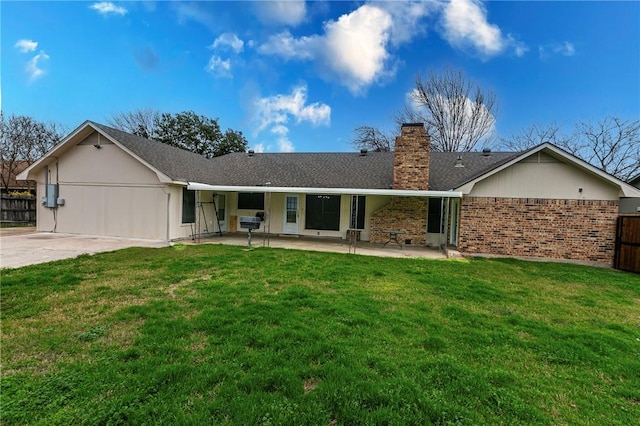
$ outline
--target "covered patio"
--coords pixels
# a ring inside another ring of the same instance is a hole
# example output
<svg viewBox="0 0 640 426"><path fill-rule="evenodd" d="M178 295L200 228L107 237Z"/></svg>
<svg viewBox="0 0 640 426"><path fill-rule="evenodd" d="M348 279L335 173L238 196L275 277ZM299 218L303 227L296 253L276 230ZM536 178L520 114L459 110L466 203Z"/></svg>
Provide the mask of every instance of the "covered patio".
<svg viewBox="0 0 640 426"><path fill-rule="evenodd" d="M360 241L352 241L335 238L295 236L283 236L269 235L257 232L252 235L251 249L256 249L264 247L339 253L371 256L405 258L447 259L461 257L457 251L448 249L446 254L438 248L430 247L405 245L401 248L394 244L389 244L384 247L380 244ZM179 243L188 244L218 244L244 246L248 249L248 237L246 233L216 235L199 238L183 240Z"/></svg>

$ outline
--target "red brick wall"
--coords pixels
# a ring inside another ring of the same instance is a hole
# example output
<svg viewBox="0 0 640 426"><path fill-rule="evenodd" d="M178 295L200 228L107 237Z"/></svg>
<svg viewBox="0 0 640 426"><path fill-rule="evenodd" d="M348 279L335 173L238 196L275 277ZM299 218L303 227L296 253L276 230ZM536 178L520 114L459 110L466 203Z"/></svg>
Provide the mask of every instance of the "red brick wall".
<svg viewBox="0 0 640 426"><path fill-rule="evenodd" d="M482 253L609 262L613 261L616 219L618 215L618 201L499 198L469 197L463 199L461 207L459 241L458 247L461 252L472 253Z"/></svg>
<svg viewBox="0 0 640 426"><path fill-rule="evenodd" d="M429 176L430 146L430 140L424 129L424 124L403 124L401 131L401 136L396 138L394 150L393 189L418 190L428 190Z"/></svg>
<svg viewBox="0 0 640 426"><path fill-rule="evenodd" d="M411 244L418 245L426 245L426 234L428 201L426 198L414 197L393 197L391 203L379 209L372 213L371 222L370 241L373 243L383 243L388 240L390 234L382 232L385 230L397 230L406 232L406 234L397 237L404 244L405 239L411 239Z"/></svg>

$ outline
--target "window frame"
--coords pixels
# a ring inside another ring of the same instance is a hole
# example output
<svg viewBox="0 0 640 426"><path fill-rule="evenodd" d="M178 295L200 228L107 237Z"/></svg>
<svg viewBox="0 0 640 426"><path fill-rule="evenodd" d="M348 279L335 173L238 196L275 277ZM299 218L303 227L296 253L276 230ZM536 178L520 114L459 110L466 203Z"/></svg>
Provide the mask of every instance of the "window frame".
<svg viewBox="0 0 640 426"><path fill-rule="evenodd" d="M265 198L264 193L248 192L238 192L238 203L237 208L240 210L264 210ZM258 202L258 197L261 197L261 202Z"/></svg>
<svg viewBox="0 0 640 426"><path fill-rule="evenodd" d="M182 187L182 200L181 223L184 224L194 224L196 220L196 190L188 190L187 187ZM192 207L190 212L188 207ZM191 206L189 204L192 202Z"/></svg>
<svg viewBox="0 0 640 426"><path fill-rule="evenodd" d="M319 231L339 231L340 227L341 205L342 199L341 195L322 194L306 194L305 201L305 229ZM317 203L320 199L320 212L317 211ZM320 217L320 225L317 224L318 218L318 213ZM337 206L337 210L333 209Z"/></svg>

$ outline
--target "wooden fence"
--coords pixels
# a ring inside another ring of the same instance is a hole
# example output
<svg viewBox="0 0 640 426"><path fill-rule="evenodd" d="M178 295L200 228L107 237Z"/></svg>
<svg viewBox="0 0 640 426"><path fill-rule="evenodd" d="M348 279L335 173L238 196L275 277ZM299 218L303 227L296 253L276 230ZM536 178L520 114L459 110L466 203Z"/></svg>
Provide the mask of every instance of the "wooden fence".
<svg viewBox="0 0 640 426"><path fill-rule="evenodd" d="M615 250L614 257L614 268L622 270L640 273L640 216L634 215L632 216L619 216L617 221Z"/></svg>
<svg viewBox="0 0 640 426"><path fill-rule="evenodd" d="M13 196L6 194L2 194L0 201L0 219L2 223L36 223L36 199L32 196Z"/></svg>

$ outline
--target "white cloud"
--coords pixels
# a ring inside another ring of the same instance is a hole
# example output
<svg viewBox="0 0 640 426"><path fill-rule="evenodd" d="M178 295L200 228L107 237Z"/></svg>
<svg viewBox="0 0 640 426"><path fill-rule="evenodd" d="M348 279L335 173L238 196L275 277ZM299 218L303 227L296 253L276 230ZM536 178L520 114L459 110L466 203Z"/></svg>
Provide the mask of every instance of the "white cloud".
<svg viewBox="0 0 640 426"><path fill-rule="evenodd" d="M369 85L394 71L388 66L390 57L387 47L390 42L393 22L390 14L381 8L370 5L363 5L351 13L343 15L336 21L327 21L324 26L324 34L295 38L287 31L271 37L258 49L260 53L276 55L289 59L315 60L323 75L337 80L355 94L362 93Z"/></svg>
<svg viewBox="0 0 640 426"><path fill-rule="evenodd" d="M22 39L15 43L14 47L18 49L21 53L28 53L33 51L37 48L38 44L39 43L32 40Z"/></svg>
<svg viewBox="0 0 640 426"><path fill-rule="evenodd" d="M262 143L256 143L253 148L251 148L254 152L258 153L262 153L265 152L265 145Z"/></svg>
<svg viewBox="0 0 640 426"><path fill-rule="evenodd" d="M288 138L289 129L288 124L292 118L297 124L304 122L309 122L314 126L325 125L329 125L330 121L331 110L330 106L318 102L307 105L307 87L302 84L293 88L290 94L280 94L268 97L254 99L253 105L255 110L254 120L257 124L256 135L268 128L269 132L277 136L277 143L281 152L290 152L294 150L294 146Z"/></svg>
<svg viewBox="0 0 640 426"><path fill-rule="evenodd" d="M295 151L295 147L287 137L280 137L277 142L278 142L278 146L279 152L293 152Z"/></svg>
<svg viewBox="0 0 640 426"><path fill-rule="evenodd" d="M392 17L392 25L390 29L391 37L391 42L395 45L410 41L418 35L426 34L428 27L424 20L424 18L441 9L441 5L436 2L408 1L396 2L392 1L390 2L375 2L374 5L386 11Z"/></svg>
<svg viewBox="0 0 640 426"><path fill-rule="evenodd" d="M255 2L256 9L258 18L265 24L272 25L281 25L296 26L303 22L306 16L306 4L304 0L281 0L279 1L263 1Z"/></svg>
<svg viewBox="0 0 640 426"><path fill-rule="evenodd" d="M256 107L258 126L258 133L271 125L278 129L277 125L285 125L291 116L298 123L305 121L310 123L315 126L322 125L328 125L330 121L331 107L322 103L307 104L307 89L305 85L300 85L293 88L289 95L278 94L274 96L263 98L259 98L254 101L254 106Z"/></svg>
<svg viewBox="0 0 640 426"><path fill-rule="evenodd" d="M45 75L46 71L42 67L42 62L48 61L49 57L45 52L41 51L25 64L25 71L27 74L30 82L34 81L40 78Z"/></svg>
<svg viewBox="0 0 640 426"><path fill-rule="evenodd" d="M301 59L306 60L314 58L320 46L321 38L317 36L313 36L294 38L288 30L280 33L270 36L266 42L258 47L258 51L263 54L280 56L286 59Z"/></svg>
<svg viewBox="0 0 640 426"><path fill-rule="evenodd" d="M91 5L90 8L95 10L99 13L103 15L107 15L111 14L118 15L122 16L128 13L127 9L121 6L117 6L111 2L99 2Z"/></svg>
<svg viewBox="0 0 640 426"><path fill-rule="evenodd" d="M214 55L210 58L206 68L205 66L206 71L218 77L227 78L232 78L231 68L231 64L230 60L224 60L218 56Z"/></svg>
<svg viewBox="0 0 640 426"><path fill-rule="evenodd" d="M574 56L576 52L573 43L566 41L560 43L553 43L545 45L540 45L538 49L539 51L539 58L544 61L553 55L559 55L563 56L568 57Z"/></svg>
<svg viewBox="0 0 640 426"><path fill-rule="evenodd" d="M244 46L244 42L234 33L224 33L217 37L209 48L214 49L221 49L230 48L233 52L238 53L242 52Z"/></svg>
<svg viewBox="0 0 640 426"><path fill-rule="evenodd" d="M325 42L323 54L326 64L353 93L359 93L385 72L385 64L390 55L387 50L392 22L390 15L380 8L364 5L348 15L341 16L336 23L332 21L325 24Z"/></svg>
<svg viewBox="0 0 640 426"><path fill-rule="evenodd" d="M488 23L486 10L480 3L475 0L453 0L445 6L442 18L442 23L444 30L444 38L452 45L459 48L464 48L471 46L477 50L482 57L491 57L503 52L506 45L499 26Z"/></svg>
<svg viewBox="0 0 640 426"><path fill-rule="evenodd" d="M575 49L573 44L569 42L565 41L565 42L558 44L553 47L554 52L563 56L574 56L575 54Z"/></svg>

